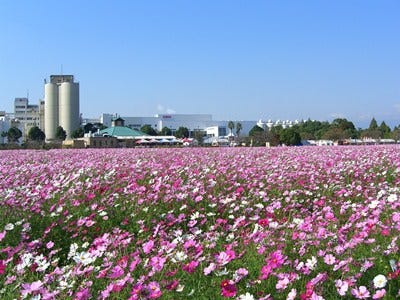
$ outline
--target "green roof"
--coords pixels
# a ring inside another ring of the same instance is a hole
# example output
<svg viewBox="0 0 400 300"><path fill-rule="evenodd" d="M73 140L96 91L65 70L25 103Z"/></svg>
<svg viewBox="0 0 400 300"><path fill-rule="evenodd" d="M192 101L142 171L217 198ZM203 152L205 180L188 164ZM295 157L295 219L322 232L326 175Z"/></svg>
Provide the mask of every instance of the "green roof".
<svg viewBox="0 0 400 300"><path fill-rule="evenodd" d="M110 127L100 131L101 136L102 135L106 135L118 137L132 137L143 136L147 136L149 135L138 130L132 129L128 127L118 126L113 126L115 127Z"/></svg>

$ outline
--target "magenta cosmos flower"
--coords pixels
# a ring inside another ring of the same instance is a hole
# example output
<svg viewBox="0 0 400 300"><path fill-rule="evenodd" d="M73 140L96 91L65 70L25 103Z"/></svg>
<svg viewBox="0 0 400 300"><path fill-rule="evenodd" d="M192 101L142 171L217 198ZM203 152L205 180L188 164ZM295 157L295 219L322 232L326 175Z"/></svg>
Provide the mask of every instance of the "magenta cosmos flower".
<svg viewBox="0 0 400 300"><path fill-rule="evenodd" d="M224 297L232 297L236 296L237 290L237 289L233 281L229 280L223 280L221 283L221 295Z"/></svg>

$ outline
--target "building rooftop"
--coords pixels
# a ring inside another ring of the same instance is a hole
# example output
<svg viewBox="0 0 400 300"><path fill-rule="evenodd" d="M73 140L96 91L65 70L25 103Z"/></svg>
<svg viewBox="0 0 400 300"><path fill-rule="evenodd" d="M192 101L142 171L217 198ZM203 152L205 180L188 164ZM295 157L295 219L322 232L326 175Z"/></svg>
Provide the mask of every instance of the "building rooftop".
<svg viewBox="0 0 400 300"><path fill-rule="evenodd" d="M131 137L144 136L148 136L148 135L138 130L132 129L128 127L122 126L113 126L100 131L101 136L102 135L106 135L118 137Z"/></svg>

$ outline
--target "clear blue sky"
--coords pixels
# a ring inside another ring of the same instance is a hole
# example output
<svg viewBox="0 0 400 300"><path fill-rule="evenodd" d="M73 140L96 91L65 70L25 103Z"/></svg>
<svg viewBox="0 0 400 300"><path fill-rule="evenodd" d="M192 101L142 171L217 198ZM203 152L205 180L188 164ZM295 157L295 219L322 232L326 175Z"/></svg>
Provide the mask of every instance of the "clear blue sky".
<svg viewBox="0 0 400 300"><path fill-rule="evenodd" d="M384 120L392 126L400 123L400 1L339 0L335 1L255 1L216 0L204 1L117 1L52 1L34 0L28 1L0 0L0 110L13 111L13 98L26 96L28 89L30 101L35 104L44 94L43 79L61 72L61 64L64 74L73 74L80 83L80 107L84 117L97 117L103 111L128 116L148 116L169 111L179 113L210 113L217 119L251 120L266 119L306 119L331 120L336 117L345 117L362 127L367 126L374 115L378 122Z"/></svg>

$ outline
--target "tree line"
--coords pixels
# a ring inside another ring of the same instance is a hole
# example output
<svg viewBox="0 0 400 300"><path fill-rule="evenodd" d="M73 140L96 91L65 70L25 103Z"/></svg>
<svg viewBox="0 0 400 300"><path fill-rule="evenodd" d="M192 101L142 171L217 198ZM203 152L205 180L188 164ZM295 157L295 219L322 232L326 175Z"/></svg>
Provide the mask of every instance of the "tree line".
<svg viewBox="0 0 400 300"><path fill-rule="evenodd" d="M392 129L383 121L379 126L375 118L372 119L368 128L364 129L356 128L352 122L344 118L337 118L330 123L326 121L321 121L307 120L291 127L285 128L281 126L276 126L264 129L256 125L250 130L248 138L253 145L264 145L269 142L271 146L282 145L300 145L302 140L320 140L322 139L336 141L340 141L348 139L363 139L368 138L377 140L382 139L392 139L396 141L400 141L400 126L397 126Z"/></svg>

